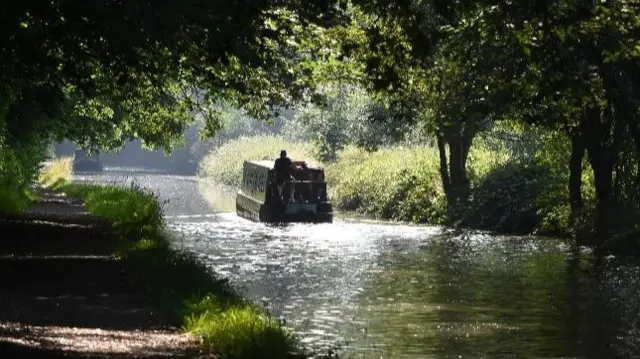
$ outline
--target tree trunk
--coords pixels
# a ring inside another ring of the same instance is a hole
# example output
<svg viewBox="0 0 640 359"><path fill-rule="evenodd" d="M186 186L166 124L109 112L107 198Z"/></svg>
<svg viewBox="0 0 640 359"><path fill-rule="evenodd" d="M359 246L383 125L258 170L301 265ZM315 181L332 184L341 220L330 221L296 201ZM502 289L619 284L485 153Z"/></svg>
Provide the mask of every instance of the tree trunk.
<svg viewBox="0 0 640 359"><path fill-rule="evenodd" d="M634 183L635 191L631 192L633 193L632 201L634 201L637 203L639 198L638 195L640 191L640 123L638 123L639 118L634 117L630 117L628 120L628 127L634 142L636 153L637 162L636 167L636 171Z"/></svg>
<svg viewBox="0 0 640 359"><path fill-rule="evenodd" d="M449 196L450 190L450 182L448 170L448 165L446 149L444 140L442 135L438 134L436 136L439 153L440 167L440 174L443 187L446 196Z"/></svg>
<svg viewBox="0 0 640 359"><path fill-rule="evenodd" d="M606 160L605 156L597 153L591 161L595 179L596 201L596 229L600 241L607 239L599 236L607 234L610 226L609 214L612 202L612 197L613 167L610 162Z"/></svg>
<svg viewBox="0 0 640 359"><path fill-rule="evenodd" d="M623 185L622 182L625 176L621 175L624 171L624 167L622 162L617 161L615 167L615 178L613 184L613 192L612 199L613 203L620 203L623 195L622 190Z"/></svg>
<svg viewBox="0 0 640 359"><path fill-rule="evenodd" d="M468 199L468 186L466 172L466 162L463 155L463 145L460 138L454 138L449 141L449 152L450 156L449 161L450 173L450 181L453 197L456 201L455 206L459 206L464 199L465 195Z"/></svg>
<svg viewBox="0 0 640 359"><path fill-rule="evenodd" d="M467 176L466 167L466 163L472 142L476 133L475 124L471 119L466 124L458 123L443 130L443 134L437 135L437 139L440 161L440 172L444 190L447 198L449 220L454 221L458 219L469 199L470 193L470 183ZM447 145L449 149L449 157L447 160Z"/></svg>
<svg viewBox="0 0 640 359"><path fill-rule="evenodd" d="M608 232L610 228L610 211L612 206L613 170L618 153L617 145L620 125L619 123L613 123L614 119L608 108L604 112L602 117L598 109L588 109L585 115L585 138L587 150L587 154L594 174L596 197L596 232L598 243L599 244L606 240ZM611 138L612 145L606 145ZM613 133L611 133L612 126L614 129Z"/></svg>
<svg viewBox="0 0 640 359"><path fill-rule="evenodd" d="M639 199L640 189L640 116L632 113L626 116L627 124L632 139L633 137L633 144L635 145L637 162L636 167L636 171L634 183L634 187L635 191L632 191L632 196L631 200L637 203Z"/></svg>
<svg viewBox="0 0 640 359"><path fill-rule="evenodd" d="M603 80L607 102L607 107L600 109L587 109L585 113L585 124L587 148L587 152L594 174L596 194L596 232L599 245L606 240L608 232L611 226L611 209L613 209L613 170L617 163L626 123L620 116L619 111L625 112L625 105L619 93L620 87L618 86L616 74L620 72L614 64L604 63L601 53L592 49L590 56L598 66Z"/></svg>
<svg viewBox="0 0 640 359"><path fill-rule="evenodd" d="M569 195L571 212L570 217L570 225L574 230L578 230L583 218L584 206L581 189L582 189L582 163L586 149L585 141L581 129L577 129L570 135L571 139L571 151L569 167L570 167L569 182Z"/></svg>

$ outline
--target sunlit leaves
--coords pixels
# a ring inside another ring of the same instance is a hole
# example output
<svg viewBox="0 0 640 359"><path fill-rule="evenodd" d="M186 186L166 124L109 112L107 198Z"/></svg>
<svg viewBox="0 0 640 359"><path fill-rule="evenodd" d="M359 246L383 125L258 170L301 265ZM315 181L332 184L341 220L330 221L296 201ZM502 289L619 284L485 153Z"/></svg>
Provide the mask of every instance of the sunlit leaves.
<svg viewBox="0 0 640 359"><path fill-rule="evenodd" d="M211 133L219 128L215 114L200 102L189 97L194 91L176 91L175 87L196 89L207 98L207 106L220 101L244 107L253 115L262 118L270 118L274 105L287 105L303 97L314 69L310 64L319 51L314 51L322 25L331 22L338 8L332 0L319 0L303 4L298 1L214 1L206 3L188 0L167 5L156 2L136 3L118 1L105 3L92 1L33 3L16 2L15 6L7 6L0 16L0 26L5 36L0 39L0 80L18 91L24 87L46 87L52 89L52 95L69 86L74 90L66 92L66 103L59 103L66 117L53 121L61 125L54 133L83 144L109 148L129 138L140 138L152 145L167 148L181 132L197 111L208 121L207 127Z"/></svg>

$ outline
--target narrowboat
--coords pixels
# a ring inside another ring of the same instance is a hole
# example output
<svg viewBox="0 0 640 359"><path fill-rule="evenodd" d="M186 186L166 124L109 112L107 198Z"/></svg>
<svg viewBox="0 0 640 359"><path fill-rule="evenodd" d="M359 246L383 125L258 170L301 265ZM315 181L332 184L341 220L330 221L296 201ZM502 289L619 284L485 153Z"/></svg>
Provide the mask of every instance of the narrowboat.
<svg viewBox="0 0 640 359"><path fill-rule="evenodd" d="M91 156L84 150L79 149L74 152L72 167L74 172L103 172L103 166L98 155Z"/></svg>
<svg viewBox="0 0 640 359"><path fill-rule="evenodd" d="M282 191L285 195L281 195L275 177L275 172L273 168L274 161L245 161L243 165L243 176L241 188L236 197L236 209L238 216L255 221L274 223L306 222L313 223L331 223L333 218L333 208L327 197L327 189L323 169L308 167L304 161L293 161L295 168L295 179L287 182Z"/></svg>

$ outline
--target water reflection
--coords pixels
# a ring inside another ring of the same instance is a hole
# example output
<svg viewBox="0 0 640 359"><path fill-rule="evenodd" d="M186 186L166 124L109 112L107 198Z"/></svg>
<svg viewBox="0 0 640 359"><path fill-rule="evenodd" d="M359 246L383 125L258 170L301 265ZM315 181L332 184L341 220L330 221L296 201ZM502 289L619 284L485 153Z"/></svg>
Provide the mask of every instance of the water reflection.
<svg viewBox="0 0 640 359"><path fill-rule="evenodd" d="M361 312L369 314L370 335L379 335L395 358L496 357L547 357L562 354L556 341L560 339L553 319L559 317L558 308L563 299L560 291L562 278L557 275L562 265L561 253L550 243L541 242L537 252L531 253L525 244L488 237L470 246L464 239L440 237L420 246L417 251L391 249L378 259L385 269L372 278L360 300Z"/></svg>
<svg viewBox="0 0 640 359"><path fill-rule="evenodd" d="M265 304L274 314L283 317L312 347L325 348L347 340L344 356L361 358L640 358L638 338L640 288L638 263L611 258L597 262L587 252L575 258L556 240L542 238L447 234L436 228L339 220L332 224L271 227L240 219L231 212L220 213L215 208L231 209L233 193L200 183L187 176L131 175L141 184L156 190L166 199L171 226L177 235L176 244L194 253L217 272L229 277L250 297ZM87 180L118 181L107 173Z"/></svg>

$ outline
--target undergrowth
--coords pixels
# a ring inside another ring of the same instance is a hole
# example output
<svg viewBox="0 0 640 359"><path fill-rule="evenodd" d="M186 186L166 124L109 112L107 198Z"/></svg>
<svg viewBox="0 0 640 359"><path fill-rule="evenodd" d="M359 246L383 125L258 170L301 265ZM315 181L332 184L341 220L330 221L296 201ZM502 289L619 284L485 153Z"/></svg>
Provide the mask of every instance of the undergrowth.
<svg viewBox="0 0 640 359"><path fill-rule="evenodd" d="M445 222L446 203L438 172L437 154L434 149L426 147L403 148L397 147L370 152L353 147L349 147L339 153L338 161L327 166L326 175L331 199L338 208L380 218L435 224Z"/></svg>
<svg viewBox="0 0 640 359"><path fill-rule="evenodd" d="M55 182L62 180L71 180L72 172L72 157L62 157L52 161L40 172L39 176L38 181L42 186L49 187L55 184Z"/></svg>
<svg viewBox="0 0 640 359"><path fill-rule="evenodd" d="M17 214L23 212L29 208L32 202L36 197L33 192L31 187L39 174L40 164L44 157L43 147L34 145L21 148L14 148L6 147L0 140L0 214Z"/></svg>

